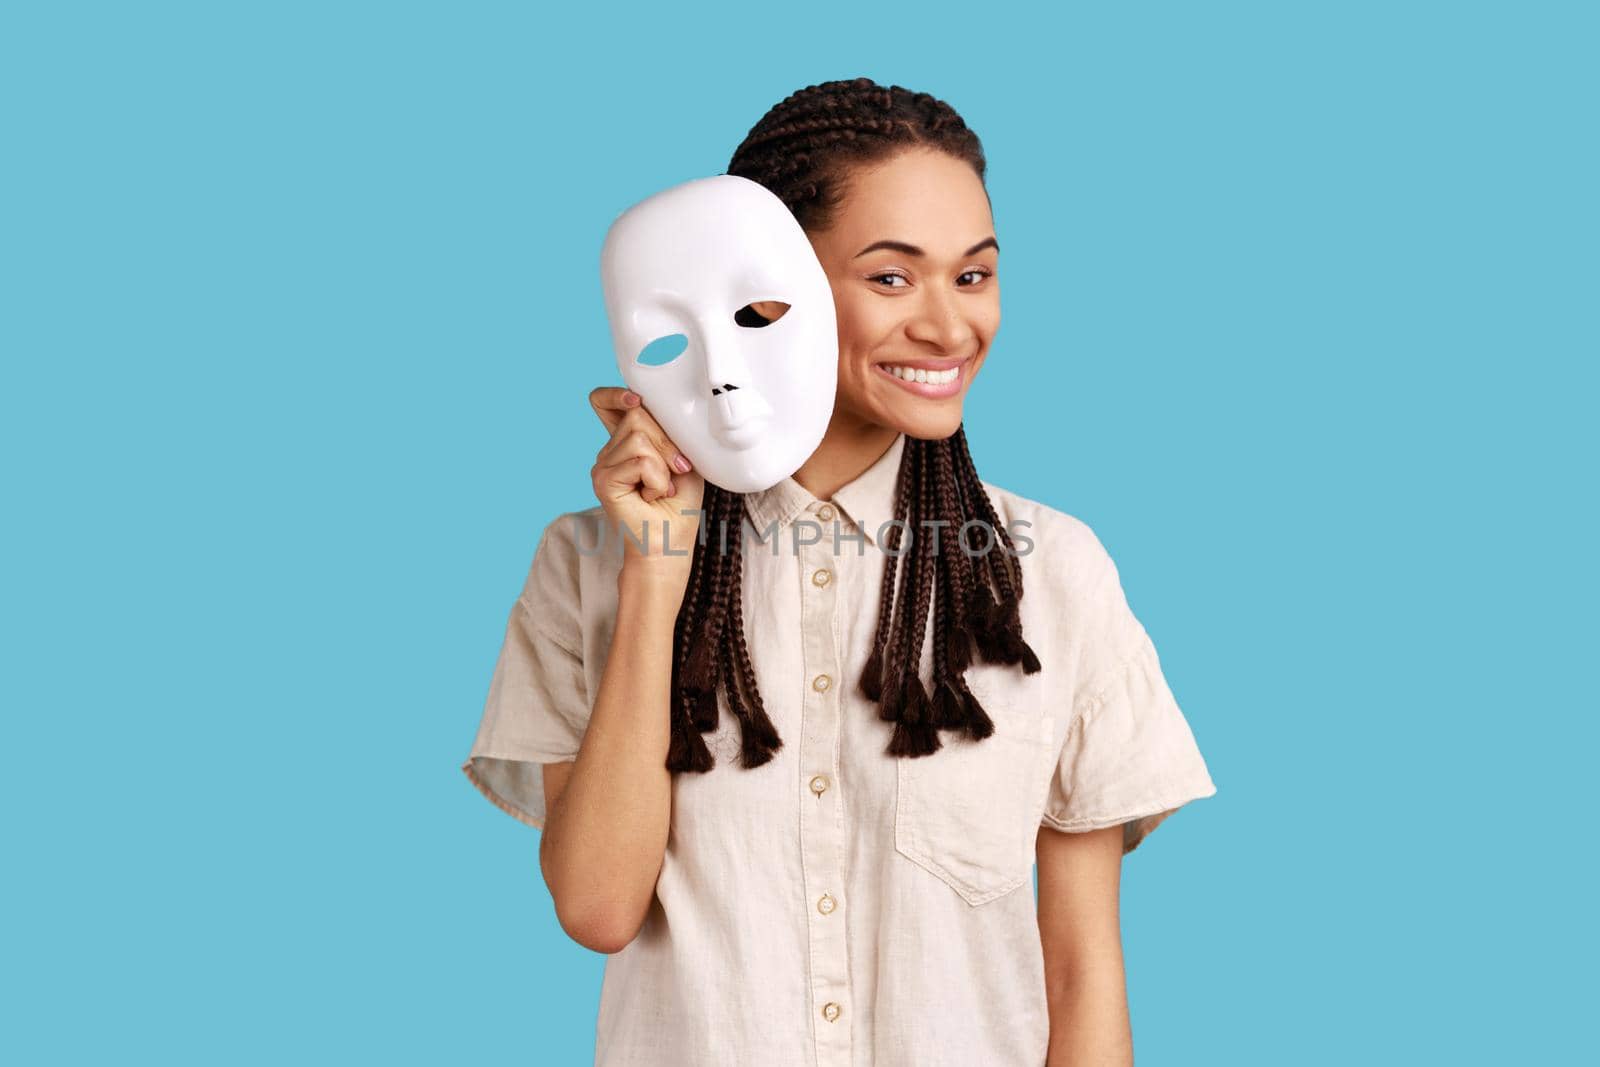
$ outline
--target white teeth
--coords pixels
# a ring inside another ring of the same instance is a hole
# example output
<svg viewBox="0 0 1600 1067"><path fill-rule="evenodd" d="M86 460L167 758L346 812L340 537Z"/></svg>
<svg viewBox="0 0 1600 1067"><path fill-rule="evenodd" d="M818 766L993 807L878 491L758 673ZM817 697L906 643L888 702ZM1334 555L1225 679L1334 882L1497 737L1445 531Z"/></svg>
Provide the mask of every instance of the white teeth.
<svg viewBox="0 0 1600 1067"><path fill-rule="evenodd" d="M955 380L959 375L960 367L953 367L943 371L930 371L925 369L904 367L897 365L888 365L887 369L890 374L903 380L911 381L928 384L946 384Z"/></svg>

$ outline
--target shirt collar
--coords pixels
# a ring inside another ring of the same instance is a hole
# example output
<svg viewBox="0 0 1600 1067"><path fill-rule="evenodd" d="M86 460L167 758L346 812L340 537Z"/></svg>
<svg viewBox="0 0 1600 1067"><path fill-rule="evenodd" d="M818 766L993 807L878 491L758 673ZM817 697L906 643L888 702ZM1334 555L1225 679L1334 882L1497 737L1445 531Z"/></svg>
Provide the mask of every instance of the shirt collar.
<svg viewBox="0 0 1600 1067"><path fill-rule="evenodd" d="M905 439L904 433L899 433L885 452L859 476L836 491L830 503L876 547L879 526L894 518L894 500ZM815 515L824 505L791 475L767 490L745 495L746 511L759 533L775 522L779 530L785 529L804 513L813 512L813 522L820 518Z"/></svg>

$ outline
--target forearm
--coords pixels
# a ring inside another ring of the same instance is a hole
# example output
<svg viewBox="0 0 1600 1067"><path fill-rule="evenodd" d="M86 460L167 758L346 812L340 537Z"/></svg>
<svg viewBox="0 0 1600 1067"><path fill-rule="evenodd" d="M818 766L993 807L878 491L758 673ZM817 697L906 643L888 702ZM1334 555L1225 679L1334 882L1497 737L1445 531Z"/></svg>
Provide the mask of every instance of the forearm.
<svg viewBox="0 0 1600 1067"><path fill-rule="evenodd" d="M1092 955L1080 960L1047 960L1047 991L1050 1031L1047 1067L1132 1067L1134 1060L1125 978L1120 945L1105 945Z"/></svg>
<svg viewBox="0 0 1600 1067"><path fill-rule="evenodd" d="M1120 928L1120 885L1124 829L1115 826L1081 833L1064 833L1042 826L1037 841L1039 880L1038 912L1050 1025L1048 1067L1132 1067L1133 1057Z"/></svg>
<svg viewBox="0 0 1600 1067"><path fill-rule="evenodd" d="M670 735L669 710L674 626L682 596L681 583L645 568L624 570L619 578L616 627L591 718L567 784L548 816L540 849L541 865L564 928L582 943L601 951L617 951L635 936L647 912L663 860L670 825L671 777L665 765Z"/></svg>

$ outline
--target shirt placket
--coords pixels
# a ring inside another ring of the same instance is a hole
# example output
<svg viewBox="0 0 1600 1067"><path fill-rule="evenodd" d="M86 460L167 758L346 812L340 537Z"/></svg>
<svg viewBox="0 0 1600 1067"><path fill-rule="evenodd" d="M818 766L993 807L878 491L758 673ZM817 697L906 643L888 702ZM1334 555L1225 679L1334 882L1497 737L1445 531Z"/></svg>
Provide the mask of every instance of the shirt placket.
<svg viewBox="0 0 1600 1067"><path fill-rule="evenodd" d="M805 672L801 740L801 809L800 832L809 938L811 1007L818 1067L851 1067L851 1013L842 870L844 808L837 772L840 730L839 674L835 622L838 579L831 539L826 536L816 543L798 545L802 576L801 640ZM837 512L831 504L813 504L807 509L824 529L830 529Z"/></svg>

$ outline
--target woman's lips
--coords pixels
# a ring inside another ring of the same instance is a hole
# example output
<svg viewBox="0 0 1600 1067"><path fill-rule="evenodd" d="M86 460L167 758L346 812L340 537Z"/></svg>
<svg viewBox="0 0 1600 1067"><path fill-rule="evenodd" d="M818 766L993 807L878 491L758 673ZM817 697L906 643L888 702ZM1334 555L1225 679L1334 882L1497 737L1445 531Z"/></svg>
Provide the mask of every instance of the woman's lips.
<svg viewBox="0 0 1600 1067"><path fill-rule="evenodd" d="M874 364L875 371L907 391L926 398L944 398L958 394L963 388L970 360L965 360L952 364L947 361L925 360L914 360L901 363L882 363ZM954 369L955 373L949 382L918 382L899 377L890 371L890 367L898 367L933 371Z"/></svg>

